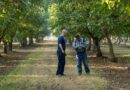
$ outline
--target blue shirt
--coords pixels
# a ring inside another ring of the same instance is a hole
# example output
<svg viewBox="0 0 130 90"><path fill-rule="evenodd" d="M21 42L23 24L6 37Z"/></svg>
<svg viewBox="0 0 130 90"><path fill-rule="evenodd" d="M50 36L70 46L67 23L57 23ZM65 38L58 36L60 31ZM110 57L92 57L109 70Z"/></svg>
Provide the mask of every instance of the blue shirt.
<svg viewBox="0 0 130 90"><path fill-rule="evenodd" d="M82 38L79 40L74 40L73 45L72 44L73 48L77 49L76 48L79 46L81 46L85 48L87 47L87 41Z"/></svg>
<svg viewBox="0 0 130 90"><path fill-rule="evenodd" d="M59 36L58 39L58 50L57 51L61 52L61 47L60 49L59 44L61 44L64 51L65 49L66 51L66 41L64 37L65 36Z"/></svg>

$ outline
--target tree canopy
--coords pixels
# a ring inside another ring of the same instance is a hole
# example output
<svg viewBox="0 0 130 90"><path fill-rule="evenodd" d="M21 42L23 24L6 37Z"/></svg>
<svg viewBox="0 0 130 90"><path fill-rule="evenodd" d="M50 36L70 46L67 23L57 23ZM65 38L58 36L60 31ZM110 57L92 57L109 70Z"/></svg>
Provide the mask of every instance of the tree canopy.
<svg viewBox="0 0 130 90"><path fill-rule="evenodd" d="M29 45L33 45L33 38L36 38L36 41L39 37L43 37L51 33L55 33L53 34L58 35L64 27L66 29L70 32L68 37L71 42L73 38L76 33L80 33L83 37L88 38L90 43L92 39L96 49L95 48L98 57L102 56L102 52L100 48L100 43L103 39L107 39L110 51L110 56L111 58L115 58L112 44L110 37L113 36L121 36L128 37L130 33L130 1L122 0L1 0L0 3L0 34L0 41L3 41L5 45L7 44L11 44L14 39L20 42L21 46L25 47L28 43L27 42L27 36L29 39Z"/></svg>
<svg viewBox="0 0 130 90"><path fill-rule="evenodd" d="M97 47L97 56L102 56L100 48L100 41L106 37L109 43L108 45L110 46L110 53L113 53L109 56L113 58L115 57L114 54L112 44L110 38L110 36L127 35L127 36L129 35L130 27L129 28L130 15L129 10L130 12L130 3L129 1L119 0L78 0L54 0L52 4L51 3L49 8L50 16L50 24L52 29L55 34L57 34L61 32L62 28L67 28L70 34L69 35L70 38L74 36L77 32L78 33L82 34L82 36L87 37L91 37L94 41L94 42Z"/></svg>

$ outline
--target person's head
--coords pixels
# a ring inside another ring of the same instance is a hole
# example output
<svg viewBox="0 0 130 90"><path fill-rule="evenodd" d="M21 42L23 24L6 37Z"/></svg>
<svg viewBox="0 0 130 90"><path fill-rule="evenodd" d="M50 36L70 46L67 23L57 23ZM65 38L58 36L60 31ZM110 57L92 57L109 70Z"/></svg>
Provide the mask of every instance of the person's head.
<svg viewBox="0 0 130 90"><path fill-rule="evenodd" d="M74 37L78 40L80 40L81 37L80 34L78 34Z"/></svg>
<svg viewBox="0 0 130 90"><path fill-rule="evenodd" d="M65 36L68 34L68 31L65 29L62 30L62 35Z"/></svg>

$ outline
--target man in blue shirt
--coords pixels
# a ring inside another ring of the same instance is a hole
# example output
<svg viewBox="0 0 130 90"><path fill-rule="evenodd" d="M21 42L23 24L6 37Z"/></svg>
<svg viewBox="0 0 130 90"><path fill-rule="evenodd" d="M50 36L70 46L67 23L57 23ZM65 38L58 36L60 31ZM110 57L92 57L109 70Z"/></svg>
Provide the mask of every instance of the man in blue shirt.
<svg viewBox="0 0 130 90"><path fill-rule="evenodd" d="M86 43L85 39L81 38L81 37L78 33L75 37L75 39L73 43L73 47L76 51L76 55L77 63L78 74L81 75L82 73L82 64L83 62L86 74L89 74L90 72L88 65L87 52L86 54L87 41Z"/></svg>
<svg viewBox="0 0 130 90"><path fill-rule="evenodd" d="M65 61L66 51L66 43L65 36L67 35L67 31L65 29L61 32L63 33L58 37L58 46L57 53L58 61L58 65L56 75L60 75L63 76L64 74Z"/></svg>

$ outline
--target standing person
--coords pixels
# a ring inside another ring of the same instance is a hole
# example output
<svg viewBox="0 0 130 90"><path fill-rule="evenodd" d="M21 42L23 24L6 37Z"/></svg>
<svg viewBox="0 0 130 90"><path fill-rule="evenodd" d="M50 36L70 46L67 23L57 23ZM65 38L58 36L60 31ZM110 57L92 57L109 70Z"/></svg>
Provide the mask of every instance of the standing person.
<svg viewBox="0 0 130 90"><path fill-rule="evenodd" d="M58 65L56 75L60 75L63 76L64 74L65 61L66 51L66 41L65 37L67 34L68 33L67 30L63 29L62 32L62 33L58 38L58 46L57 53L58 61Z"/></svg>
<svg viewBox="0 0 130 90"><path fill-rule="evenodd" d="M84 64L84 68L87 75L88 74L90 73L90 70L88 66L88 60L86 51L87 43L85 40L86 39L81 38L81 37L78 33L75 37L75 40L73 42L73 47L76 51L76 55L77 63L78 74L81 75L82 73L82 63Z"/></svg>

